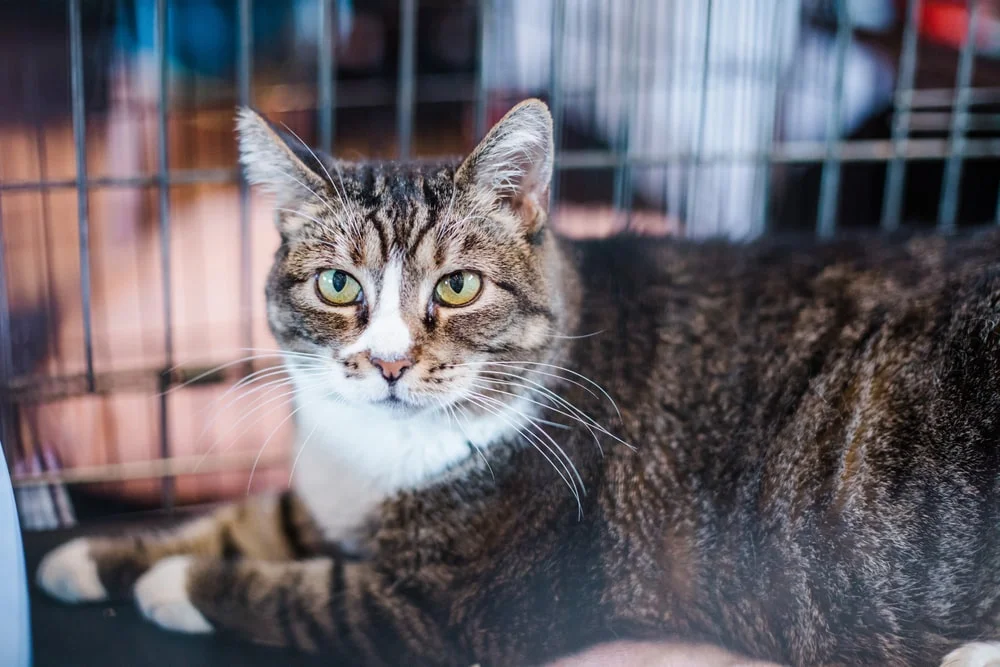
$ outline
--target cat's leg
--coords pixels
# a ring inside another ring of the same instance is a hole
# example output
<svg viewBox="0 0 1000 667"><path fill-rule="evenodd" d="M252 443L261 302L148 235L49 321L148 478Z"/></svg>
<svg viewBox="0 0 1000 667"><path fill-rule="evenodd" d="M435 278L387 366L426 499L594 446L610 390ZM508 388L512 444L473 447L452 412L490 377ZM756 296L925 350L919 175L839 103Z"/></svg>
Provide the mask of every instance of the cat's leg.
<svg viewBox="0 0 1000 667"><path fill-rule="evenodd" d="M160 560L172 556L184 554L223 559L241 557L268 560L282 560L307 556L319 543L306 510L290 491L277 496L255 497L239 503L226 506L206 516L192 520L175 528L118 537L88 537L75 539L50 552L40 564L36 577L38 584L51 595L67 602L86 602L127 596L138 577Z"/></svg>
<svg viewBox="0 0 1000 667"><path fill-rule="evenodd" d="M166 629L184 632L203 632L213 630L233 634L255 642L322 652L338 664L451 664L459 650L448 638L447 607L429 597L417 596L403 581L393 581L369 562L344 562L340 559L324 558L288 562L226 561L179 555L160 562L138 580L135 589L136 602L146 617Z"/></svg>
<svg viewBox="0 0 1000 667"><path fill-rule="evenodd" d="M1000 667L1000 642L973 642L964 645L948 654L941 663L941 667Z"/></svg>

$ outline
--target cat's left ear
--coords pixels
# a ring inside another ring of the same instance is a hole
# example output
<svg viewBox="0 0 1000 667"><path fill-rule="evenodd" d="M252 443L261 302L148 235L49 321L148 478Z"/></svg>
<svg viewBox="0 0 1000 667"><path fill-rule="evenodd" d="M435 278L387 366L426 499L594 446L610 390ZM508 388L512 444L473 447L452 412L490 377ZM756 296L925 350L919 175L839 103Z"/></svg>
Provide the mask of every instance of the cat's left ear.
<svg viewBox="0 0 1000 667"><path fill-rule="evenodd" d="M519 215L528 233L533 233L543 224L548 206L549 188L553 170L554 154L552 119L547 106L538 99L529 99L515 106L497 123L458 169L455 176L456 187L463 189L474 189L476 196L493 204L506 205Z"/></svg>
<svg viewBox="0 0 1000 667"><path fill-rule="evenodd" d="M257 112L249 108L243 108L238 111L237 123L240 157L248 182L261 187L275 195L279 206L289 206L317 197L328 200L331 184L323 175L327 172L318 156L296 137L292 137L279 129Z"/></svg>

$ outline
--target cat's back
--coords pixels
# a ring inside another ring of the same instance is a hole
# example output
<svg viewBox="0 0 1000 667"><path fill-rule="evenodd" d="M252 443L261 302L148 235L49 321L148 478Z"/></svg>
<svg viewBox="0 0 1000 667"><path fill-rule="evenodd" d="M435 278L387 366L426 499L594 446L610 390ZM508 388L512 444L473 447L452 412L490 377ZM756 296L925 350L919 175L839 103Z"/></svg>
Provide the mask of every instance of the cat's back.
<svg viewBox="0 0 1000 667"><path fill-rule="evenodd" d="M943 634L954 631L986 590L998 591L1000 555L987 564L966 558L970 553L999 553L1000 501L1000 233L990 232L952 238L858 239L827 243L772 242L744 245L622 239L578 248L585 290L582 328L613 332L582 340L575 361L610 386L623 412L622 428L637 450L616 450L606 463L605 512L615 532L637 536L627 547L615 540L608 546L610 568L647 558L650 568L629 569L630 582L612 593L631 609L674 610L693 628L722 633L753 651L783 651L807 662L816 645L858 632L857 622L892 633L906 618ZM817 624L804 620L819 612L815 596L840 604L846 615ZM857 658L875 656L882 648L857 646Z"/></svg>

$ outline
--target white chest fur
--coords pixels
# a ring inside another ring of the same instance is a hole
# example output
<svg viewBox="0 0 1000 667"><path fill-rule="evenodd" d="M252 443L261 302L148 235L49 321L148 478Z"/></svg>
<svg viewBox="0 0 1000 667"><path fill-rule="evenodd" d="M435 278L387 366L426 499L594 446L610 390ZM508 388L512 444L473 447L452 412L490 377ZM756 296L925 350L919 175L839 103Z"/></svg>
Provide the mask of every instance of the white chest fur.
<svg viewBox="0 0 1000 667"><path fill-rule="evenodd" d="M375 407L346 405L325 399L304 397L297 400L298 438L296 453L299 457L296 465L293 486L328 539L341 542L350 547L354 531L380 502L401 490L419 487L432 481L448 468L474 454L469 441L484 449L512 430L510 416L499 417L488 416L463 420L461 425L438 412L401 419Z"/></svg>

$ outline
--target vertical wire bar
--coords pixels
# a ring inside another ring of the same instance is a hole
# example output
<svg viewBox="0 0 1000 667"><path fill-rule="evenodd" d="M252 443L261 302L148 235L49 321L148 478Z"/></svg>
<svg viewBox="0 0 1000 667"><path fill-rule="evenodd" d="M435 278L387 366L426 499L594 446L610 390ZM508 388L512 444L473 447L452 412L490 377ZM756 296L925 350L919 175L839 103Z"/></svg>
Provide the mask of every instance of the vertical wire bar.
<svg viewBox="0 0 1000 667"><path fill-rule="evenodd" d="M249 185L241 169L238 185L239 185L240 272L241 276L240 292L242 348L249 349L253 347L252 243L250 211L250 194ZM239 32L238 75L238 93L240 107L247 107L251 105L252 85L252 51L253 47L252 24L253 0L240 0L238 8ZM243 371L249 373L252 369L252 362L247 362Z"/></svg>
<svg viewBox="0 0 1000 667"><path fill-rule="evenodd" d="M552 35L550 57L550 80L551 110L553 122L553 140L557 156L561 144L564 106L563 91L563 79L566 5L565 0L553 0L552 13ZM560 177L558 160L554 166L550 189L550 209L554 210L558 200Z"/></svg>
<svg viewBox="0 0 1000 667"><path fill-rule="evenodd" d="M909 0L906 13L899 76L895 93L893 122L891 136L893 155L887 169L881 218L881 227L885 232L896 230L900 225L902 210L902 197L906 164L903 155L906 146L912 110L913 90L916 69L918 36L917 21L919 14L920 0Z"/></svg>
<svg viewBox="0 0 1000 667"><path fill-rule="evenodd" d="M634 131L632 126L634 118L638 115L639 89L640 53L642 20L647 17L642 11L644 7L641 0L633 0L632 6L631 21L628 25L627 53L625 62L624 93L622 98L625 105L623 116L625 120L625 127L622 159L621 202L624 208L625 218L625 230L631 227L633 199L634 201L632 151Z"/></svg>
<svg viewBox="0 0 1000 667"><path fill-rule="evenodd" d="M965 133L968 121L968 110L970 99L970 87L974 68L978 19L981 3L976 0L970 0L968 10L968 21L966 35L966 40L961 49L957 74L949 135L949 153L946 163L939 207L938 228L943 234L955 231L958 209L958 193L962 172L962 158L966 141Z"/></svg>
<svg viewBox="0 0 1000 667"><path fill-rule="evenodd" d="M397 119L398 159L403 160L410 159L414 116L416 27L417 0L400 0L401 27L400 31L397 94Z"/></svg>
<svg viewBox="0 0 1000 667"><path fill-rule="evenodd" d="M618 117L618 126L616 130L614 142L615 164L613 177L612 206L612 211L615 216L624 210L625 173L627 166L628 127L625 91L626 87L625 78L620 70L616 74L617 84L613 88L613 93L617 98L616 102ZM611 31L611 26L615 24L614 14L615 10L612 6L609 23L609 73L616 62L618 66L627 68L627 62L620 58L616 61L615 50L619 45ZM630 26L630 22L623 20L621 30L625 35L618 35L623 45L627 42ZM617 0L621 2L631 2L631 0Z"/></svg>
<svg viewBox="0 0 1000 667"><path fill-rule="evenodd" d="M87 386L89 392L95 391L91 309L91 286L89 220L89 203L87 179L85 104L84 88L81 7L81 0L70 0L69 5L72 117L77 173L77 196L81 305L82 322L84 330L84 346Z"/></svg>
<svg viewBox="0 0 1000 667"><path fill-rule="evenodd" d="M16 421L14 412L17 408L4 397L13 373L13 357L8 289L7 280L6 251L2 210L2 201L0 201L0 387L5 391L0 396L0 444L4 453L9 457L8 463L13 463L15 454L19 450L20 444L17 440L18 430L13 426Z"/></svg>
<svg viewBox="0 0 1000 667"><path fill-rule="evenodd" d="M778 121L778 111L781 98L781 73L784 56L784 34L782 30L787 26L781 21L784 17L781 4L775 3L771 6L773 12L770 29L769 47L763 60L764 84L774 89L768 91L768 102L765 114L763 114L761 132L766 141L766 148L762 151L758 166L760 170L761 182L759 189L760 196L750 236L758 236L767 232L769 214L771 173L774 168L772 153L775 133Z"/></svg>
<svg viewBox="0 0 1000 667"><path fill-rule="evenodd" d="M834 94L834 101L829 107L826 130L825 153L821 177L820 192L817 215L817 233L820 238L830 238L835 234L841 169L841 160L837 151L843 121L845 106L843 98L846 60L852 37L851 19L847 7L847 0L836 0L837 25Z"/></svg>
<svg viewBox="0 0 1000 667"><path fill-rule="evenodd" d="M318 15L319 28L318 79L317 84L319 108L318 113L319 147L324 152L332 156L335 125L335 54L336 42L334 34L334 11L333 0L318 0Z"/></svg>
<svg viewBox="0 0 1000 667"><path fill-rule="evenodd" d="M706 0L706 13L704 43L701 61L701 83L699 93L698 114L695 137L695 153L692 161L693 167L693 173L688 173L688 178L685 208L685 229L687 233L696 222L696 201L701 171L705 129L705 117L707 109L708 87L712 25L713 0Z"/></svg>
<svg viewBox="0 0 1000 667"><path fill-rule="evenodd" d="M159 104L157 121L160 247L164 329L164 371L161 375L160 408L160 457L169 458L171 453L168 412L168 397L165 391L171 380L169 370L174 364L171 270L170 227L169 217L168 150L167 133L168 75L167 14L166 0L156 0L154 24L154 50L158 63ZM174 505L174 478L165 475L161 481L162 502L165 509L172 510Z"/></svg>
<svg viewBox="0 0 1000 667"><path fill-rule="evenodd" d="M677 20L675 7L674 3L659 3L664 7L665 15L663 33L667 38L657 41L662 44L662 54L654 48L654 57L663 62L663 87L666 97L664 125L672 128L674 115L675 66L673 60L670 56L672 48L677 48L672 42ZM662 194L663 200L663 212L669 223L677 221L674 213L677 209L677 199L675 190L672 186L672 175L677 173L677 166L670 158L663 161L664 177ZM675 139L664 142L668 150L672 152L675 148Z"/></svg>
<svg viewBox="0 0 1000 667"><path fill-rule="evenodd" d="M474 128L476 140L480 139L486 133L486 127L489 97L489 75L491 71L493 42L492 42L494 26L493 21L493 8L491 0L481 0L478 4L479 60L477 65L476 86L476 99Z"/></svg>

